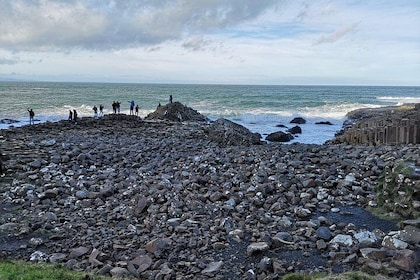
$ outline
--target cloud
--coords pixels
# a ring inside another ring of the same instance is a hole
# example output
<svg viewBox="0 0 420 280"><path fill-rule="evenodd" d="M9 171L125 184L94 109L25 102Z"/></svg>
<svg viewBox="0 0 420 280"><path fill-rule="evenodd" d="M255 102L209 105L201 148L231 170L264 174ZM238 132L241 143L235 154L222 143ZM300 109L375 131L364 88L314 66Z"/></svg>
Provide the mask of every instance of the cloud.
<svg viewBox="0 0 420 280"><path fill-rule="evenodd" d="M21 62L20 59L12 58L13 59L5 58L0 58L0 65L15 65Z"/></svg>
<svg viewBox="0 0 420 280"><path fill-rule="evenodd" d="M210 40L206 40L204 39L200 36L194 36L192 37L187 39L182 45L183 48L188 49L195 51L204 50L208 48L212 43Z"/></svg>
<svg viewBox="0 0 420 280"><path fill-rule="evenodd" d="M179 0L126 0L122 1L114 0L63 0L59 1L45 0L34 1L28 0L0 0L0 48L18 51L44 51L59 50L71 48L90 50L108 50L160 44L169 40L182 40L182 38L205 32L211 32L255 18L262 14L267 8L275 6L281 0L229 0L199 0L195 1Z"/></svg>
<svg viewBox="0 0 420 280"><path fill-rule="evenodd" d="M344 27L337 30L331 34L322 36L321 37L315 44L315 45L327 43L333 43L337 41L350 33L358 31L357 30L357 28L360 23L354 23L354 24L347 26Z"/></svg>

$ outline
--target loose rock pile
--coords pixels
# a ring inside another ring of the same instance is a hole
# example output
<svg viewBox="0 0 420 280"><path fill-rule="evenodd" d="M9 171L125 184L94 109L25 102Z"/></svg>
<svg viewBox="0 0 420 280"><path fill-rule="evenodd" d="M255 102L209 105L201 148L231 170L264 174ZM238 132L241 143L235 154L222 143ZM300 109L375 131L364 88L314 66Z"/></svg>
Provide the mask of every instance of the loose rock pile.
<svg viewBox="0 0 420 280"><path fill-rule="evenodd" d="M418 277L419 221L406 221L400 228L369 215L361 207L375 204L374 188L385 167L397 159L420 164L420 145L363 147L344 145L269 144L245 146L220 145L209 137L209 124L192 122L143 121L133 116L115 115L96 120L87 118L75 125L65 122L49 123L0 131L3 141L0 149L11 158L5 163L6 177L0 179L0 257L39 262L61 263L71 268L104 275L135 277L146 279L278 279L286 273L315 271L336 272L357 269L404 278Z"/></svg>

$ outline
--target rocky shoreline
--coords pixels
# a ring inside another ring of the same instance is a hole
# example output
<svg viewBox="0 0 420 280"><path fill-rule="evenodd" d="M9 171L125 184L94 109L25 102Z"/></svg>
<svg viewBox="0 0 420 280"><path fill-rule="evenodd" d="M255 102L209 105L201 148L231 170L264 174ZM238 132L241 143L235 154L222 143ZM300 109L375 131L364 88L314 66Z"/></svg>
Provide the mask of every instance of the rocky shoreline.
<svg viewBox="0 0 420 280"><path fill-rule="evenodd" d="M254 134L243 138L223 121L216 128L207 122L193 121L142 120L134 116L106 115L103 119L83 118L76 124L65 121L0 130L1 150L9 159L4 163L5 175L0 181L0 258L39 262L61 263L70 268L103 275L122 276L146 279L277 279L289 272L339 272L358 269L374 274L383 274L402 279L414 279L419 276L419 220L411 220L395 224L376 218L363 209L376 206L374 189L386 167L400 160L420 165L420 146L411 144L388 146L355 146L343 144L309 145L296 143L291 145L256 143ZM415 188L420 186L416 180L405 176L402 180L412 180Z"/></svg>

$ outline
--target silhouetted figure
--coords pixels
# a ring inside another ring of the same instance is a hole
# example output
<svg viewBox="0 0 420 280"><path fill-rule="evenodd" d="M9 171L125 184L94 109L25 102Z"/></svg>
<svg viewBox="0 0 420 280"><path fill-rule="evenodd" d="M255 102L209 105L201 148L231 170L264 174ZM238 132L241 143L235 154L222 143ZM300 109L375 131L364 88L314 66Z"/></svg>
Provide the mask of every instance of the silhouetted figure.
<svg viewBox="0 0 420 280"><path fill-rule="evenodd" d="M104 113L103 112L104 106L101 104L100 103L99 110L99 117L102 117Z"/></svg>
<svg viewBox="0 0 420 280"><path fill-rule="evenodd" d="M69 115L68 119L71 123L73 119L73 114L72 110L69 110Z"/></svg>
<svg viewBox="0 0 420 280"><path fill-rule="evenodd" d="M112 105L113 113L116 114L117 110L117 105L115 101L113 101Z"/></svg>
<svg viewBox="0 0 420 280"><path fill-rule="evenodd" d="M120 114L120 112L121 102L117 101L116 104L117 113Z"/></svg>
<svg viewBox="0 0 420 280"><path fill-rule="evenodd" d="M94 114L94 118L97 119L98 117L98 109L95 104L93 108Z"/></svg>
<svg viewBox="0 0 420 280"><path fill-rule="evenodd" d="M135 113L137 117L139 113L139 108L138 103L135 108Z"/></svg>
<svg viewBox="0 0 420 280"><path fill-rule="evenodd" d="M76 110L74 108L73 113L73 121L76 125L77 123L77 119L78 115Z"/></svg>
<svg viewBox="0 0 420 280"><path fill-rule="evenodd" d="M35 114L33 110L32 109L28 109L29 115L29 122L30 126L32 124L34 124L34 116Z"/></svg>
<svg viewBox="0 0 420 280"><path fill-rule="evenodd" d="M173 103L173 99L172 95L170 95L169 100L170 103Z"/></svg>

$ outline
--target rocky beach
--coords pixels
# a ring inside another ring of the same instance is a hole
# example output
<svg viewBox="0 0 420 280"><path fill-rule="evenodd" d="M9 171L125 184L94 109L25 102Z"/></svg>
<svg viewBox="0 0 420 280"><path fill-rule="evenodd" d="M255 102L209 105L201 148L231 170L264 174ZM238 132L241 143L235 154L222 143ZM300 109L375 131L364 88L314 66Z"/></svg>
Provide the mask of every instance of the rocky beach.
<svg viewBox="0 0 420 280"><path fill-rule="evenodd" d="M351 145L344 143L330 143L322 145L265 143L246 129L223 119L210 123L196 112L174 103L177 111L182 111L182 122L178 121L174 111L161 108L144 120L134 116L109 114L100 119L82 118L76 124L64 121L0 130L0 150L3 155L3 176L0 180L0 258L37 262L60 263L70 268L102 275L143 279L278 279L290 272L309 273L317 272L336 273L353 270L405 279L419 278L420 233L419 228L419 174L396 173L396 184L410 185L413 191L410 201L394 206L413 209L408 213L395 210L391 214L398 222L379 219L366 210L378 207L377 188L392 168L401 161L418 170L420 163L420 144L376 145ZM397 195L408 197L402 190Z"/></svg>

